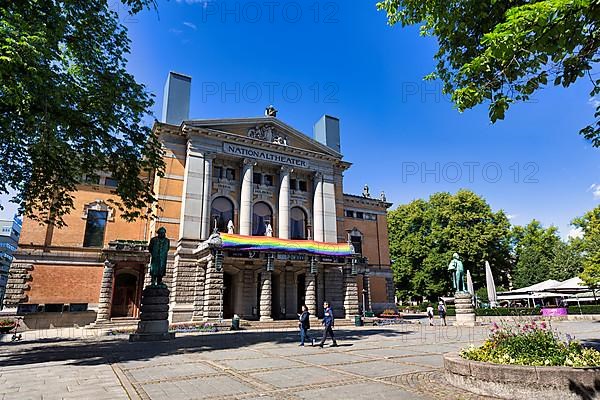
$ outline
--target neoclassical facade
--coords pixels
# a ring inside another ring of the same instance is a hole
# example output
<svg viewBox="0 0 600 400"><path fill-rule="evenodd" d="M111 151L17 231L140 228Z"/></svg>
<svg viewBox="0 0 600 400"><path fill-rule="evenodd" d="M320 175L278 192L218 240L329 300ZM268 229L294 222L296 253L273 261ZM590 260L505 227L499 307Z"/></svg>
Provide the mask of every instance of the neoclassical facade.
<svg viewBox="0 0 600 400"><path fill-rule="evenodd" d="M360 196L343 193L343 174L352 165L342 159L339 144L339 120L324 115L315 126L313 137L303 134L271 114L266 117L155 122L153 130L164 146L165 174L152 176L158 201L155 205L156 218L150 221L124 222L108 200L114 196L115 178L101 174L98 180L84 179L76 194L76 210L66 217L67 227L61 229L39 225L29 220L24 221L20 244L8 283L5 307L32 314L84 312L98 324L138 317L142 287L148 282L148 261L147 243L159 227L165 227L172 244L165 281L171 291L170 320L174 322L229 318L236 314L245 319L263 320L296 318L302 304L306 304L314 315L322 315L322 301L329 300L338 316L352 317L366 309L379 312L394 305L394 290L388 247L386 212L391 205L384 196L372 197L366 188ZM221 247L210 244L211 235L221 240Z"/></svg>

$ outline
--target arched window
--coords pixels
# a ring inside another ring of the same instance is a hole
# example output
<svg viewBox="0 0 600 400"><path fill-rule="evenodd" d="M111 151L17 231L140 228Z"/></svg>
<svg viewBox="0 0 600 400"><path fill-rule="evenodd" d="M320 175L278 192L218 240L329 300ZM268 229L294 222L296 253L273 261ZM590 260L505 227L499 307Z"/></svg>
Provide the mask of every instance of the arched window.
<svg viewBox="0 0 600 400"><path fill-rule="evenodd" d="M266 233L267 224L272 224L272 212L271 208L267 203L263 202L257 202L253 208L252 233L252 235L257 236L264 236Z"/></svg>
<svg viewBox="0 0 600 400"><path fill-rule="evenodd" d="M212 219L211 230L214 226L214 221L217 220L217 227L220 232L227 232L227 225L229 220L233 220L234 216L234 205L228 198L224 197L218 197L213 200L212 205L212 212L211 210Z"/></svg>
<svg viewBox="0 0 600 400"><path fill-rule="evenodd" d="M290 229L291 239L307 239L307 216L303 209L299 207L292 207L290 214Z"/></svg>

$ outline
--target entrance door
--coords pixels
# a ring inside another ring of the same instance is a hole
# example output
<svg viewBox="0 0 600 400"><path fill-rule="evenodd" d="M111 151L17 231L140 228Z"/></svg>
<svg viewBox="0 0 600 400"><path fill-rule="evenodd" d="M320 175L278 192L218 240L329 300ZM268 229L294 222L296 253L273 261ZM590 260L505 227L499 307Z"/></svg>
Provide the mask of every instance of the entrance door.
<svg viewBox="0 0 600 400"><path fill-rule="evenodd" d="M137 278L135 275L128 273L122 273L116 276L111 312L111 317L133 317L136 307Z"/></svg>
<svg viewBox="0 0 600 400"><path fill-rule="evenodd" d="M223 318L228 319L233 317L234 311L233 309L234 307L233 275L224 272L223 277L224 281L223 302Z"/></svg>
<svg viewBox="0 0 600 400"><path fill-rule="evenodd" d="M305 302L306 289L305 286L305 274L300 274L297 278L297 312L301 314L301 309Z"/></svg>

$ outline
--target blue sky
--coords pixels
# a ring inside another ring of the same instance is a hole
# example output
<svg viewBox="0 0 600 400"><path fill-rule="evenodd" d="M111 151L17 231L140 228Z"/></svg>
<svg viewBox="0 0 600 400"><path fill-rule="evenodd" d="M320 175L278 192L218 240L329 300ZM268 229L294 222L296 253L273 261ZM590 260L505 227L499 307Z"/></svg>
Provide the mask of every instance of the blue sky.
<svg viewBox="0 0 600 400"><path fill-rule="evenodd" d="M374 1L317 2L305 1L158 1L158 12L146 11L132 18L121 12L122 22L128 27L132 44L128 69L156 95L155 116L160 119L164 81L170 69L192 76L191 118L260 116L269 103L275 104L281 120L310 135L314 124L324 112L341 119L342 149L345 159L355 164L345 175L345 192L358 194L367 182L375 195L384 189L388 199L397 205L441 191L452 191L468 188L483 196L495 210L503 208L515 224L524 224L533 218L558 226L563 236L568 234L570 220L596 206L600 200L600 179L599 149L593 149L577 132L592 120L593 106L587 94L591 87L584 81L568 89L550 88L536 94L533 102L513 106L505 121L490 125L485 105L460 115L440 92L439 82L424 83L422 77L433 70L436 40L419 37L418 28L387 27L385 14L376 11ZM434 171L422 176L424 170Z"/></svg>

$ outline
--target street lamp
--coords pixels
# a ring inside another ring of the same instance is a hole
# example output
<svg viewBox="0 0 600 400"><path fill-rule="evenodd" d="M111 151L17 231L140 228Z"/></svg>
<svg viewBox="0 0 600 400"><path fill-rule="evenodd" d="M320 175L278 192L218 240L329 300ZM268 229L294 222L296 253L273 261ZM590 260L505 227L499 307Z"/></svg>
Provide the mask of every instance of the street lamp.
<svg viewBox="0 0 600 400"><path fill-rule="evenodd" d="M267 260L266 271L270 272L274 271L274 255L271 253L267 253Z"/></svg>
<svg viewBox="0 0 600 400"><path fill-rule="evenodd" d="M313 274L317 274L318 270L317 264L316 257L312 256L310 259L310 273Z"/></svg>

